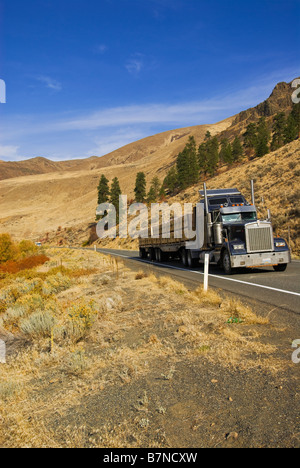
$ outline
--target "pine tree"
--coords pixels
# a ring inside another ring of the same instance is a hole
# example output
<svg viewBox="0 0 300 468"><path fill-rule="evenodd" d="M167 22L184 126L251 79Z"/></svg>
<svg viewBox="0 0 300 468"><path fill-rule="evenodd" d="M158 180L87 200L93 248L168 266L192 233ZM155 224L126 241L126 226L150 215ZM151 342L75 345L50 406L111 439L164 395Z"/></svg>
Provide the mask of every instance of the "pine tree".
<svg viewBox="0 0 300 468"><path fill-rule="evenodd" d="M175 195L178 191L179 189L178 174L175 166L173 166L169 171L167 175L164 180L162 187L164 191L171 195Z"/></svg>
<svg viewBox="0 0 300 468"><path fill-rule="evenodd" d="M165 188L163 184L162 185L159 192L159 201L163 201L165 199L166 195Z"/></svg>
<svg viewBox="0 0 300 468"><path fill-rule="evenodd" d="M179 186L181 190L185 189L190 186L195 184L198 180L199 176L199 168L198 164L196 144L195 140L193 136L191 136L183 151L178 155L176 164L177 166L178 178Z"/></svg>
<svg viewBox="0 0 300 468"><path fill-rule="evenodd" d="M119 206L120 208L119 201L119 197L122 193L120 187L119 181L117 177L115 177L112 182L110 194L110 203L114 206L116 210L116 214L117 222L119 222Z"/></svg>
<svg viewBox="0 0 300 468"><path fill-rule="evenodd" d="M219 143L217 137L213 137L213 138L207 141L206 143L207 147L208 161L208 165L207 170L210 176L214 176L219 162Z"/></svg>
<svg viewBox="0 0 300 468"><path fill-rule="evenodd" d="M290 114L287 119L287 122L284 131L284 143L287 144L295 140L298 136L298 131L296 122L292 114Z"/></svg>
<svg viewBox="0 0 300 468"><path fill-rule="evenodd" d="M298 138L299 138L300 132L300 103L296 104L294 104L293 107L292 111L288 117L284 131L284 143L286 144L291 142Z"/></svg>
<svg viewBox="0 0 300 468"><path fill-rule="evenodd" d="M108 183L109 182L107 178L106 178L104 174L102 174L98 187L98 204L100 204L108 202L109 198L110 191Z"/></svg>
<svg viewBox="0 0 300 468"><path fill-rule="evenodd" d="M200 144L199 148L198 149L198 163L201 175L202 174L207 175L208 167L208 156L207 145L205 141L204 143Z"/></svg>
<svg viewBox="0 0 300 468"><path fill-rule="evenodd" d="M157 176L152 179L151 184L147 197L147 202L150 203L154 203L158 200L161 187L161 184L159 179Z"/></svg>
<svg viewBox="0 0 300 468"><path fill-rule="evenodd" d="M188 187L188 155L186 150L184 150L178 154L176 164L177 168L178 180L180 190L182 190Z"/></svg>
<svg viewBox="0 0 300 468"><path fill-rule="evenodd" d="M300 138L300 102L297 104L293 104L293 108L291 113L294 120L295 121L298 133L297 137L295 138Z"/></svg>
<svg viewBox="0 0 300 468"><path fill-rule="evenodd" d="M243 135L244 141L244 146L248 151L248 155L249 155L253 154L257 141L257 125L254 123L250 123L247 127L246 131Z"/></svg>
<svg viewBox="0 0 300 468"><path fill-rule="evenodd" d="M284 135L286 124L286 120L285 115L282 111L281 113L279 113L274 117L273 124L272 128L273 134L271 145L271 150L274 151L278 149L284 145Z"/></svg>
<svg viewBox="0 0 300 468"><path fill-rule="evenodd" d="M237 136L234 140L232 146L232 152L233 162L237 162L241 160L243 156L244 153L242 144L240 138Z"/></svg>
<svg viewBox="0 0 300 468"><path fill-rule="evenodd" d="M198 182L199 176L199 169L197 153L197 148L195 138L191 136L186 146L186 149L188 153L188 162L189 166L188 175L188 179L189 185L193 185Z"/></svg>
<svg viewBox="0 0 300 468"><path fill-rule="evenodd" d="M145 201L146 197L146 178L144 172L139 172L136 177L136 183L134 191L135 193L135 199L137 203L142 203Z"/></svg>
<svg viewBox="0 0 300 468"><path fill-rule="evenodd" d="M232 147L228 139L226 138L224 138L221 142L221 149L219 153L219 159L224 163L230 165L233 163L233 152Z"/></svg>
<svg viewBox="0 0 300 468"><path fill-rule="evenodd" d="M269 148L268 144L270 140L270 134L266 121L265 117L261 117L258 123L257 130L257 139L255 145L255 149L256 157L261 157L268 153L269 152Z"/></svg>
<svg viewBox="0 0 300 468"><path fill-rule="evenodd" d="M205 135L205 141L207 141L211 139L211 134L208 130Z"/></svg>

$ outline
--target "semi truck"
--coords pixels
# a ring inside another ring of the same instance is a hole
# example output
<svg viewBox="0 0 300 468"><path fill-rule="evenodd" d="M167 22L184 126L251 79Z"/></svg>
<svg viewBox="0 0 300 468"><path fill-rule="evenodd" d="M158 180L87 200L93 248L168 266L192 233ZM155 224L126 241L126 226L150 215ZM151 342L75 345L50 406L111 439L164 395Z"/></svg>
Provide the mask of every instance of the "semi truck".
<svg viewBox="0 0 300 468"><path fill-rule="evenodd" d="M210 263L218 265L224 270L225 274L230 275L238 268L273 267L275 271L285 271L291 260L290 250L286 240L280 237L274 237L270 211L266 220L259 220L255 203L254 182L251 180L251 202L247 201L240 191L234 188L213 190L208 190L206 184L200 192L201 197L200 201L193 209L191 223L195 237L192 241L183 234L178 234L174 221L170 223L168 238L164 234L164 225L160 221L159 234L155 237L150 235L139 239L139 252L141 258L158 262L167 261L172 258L180 258L184 266L191 268L205 262L205 254L209 254Z"/></svg>

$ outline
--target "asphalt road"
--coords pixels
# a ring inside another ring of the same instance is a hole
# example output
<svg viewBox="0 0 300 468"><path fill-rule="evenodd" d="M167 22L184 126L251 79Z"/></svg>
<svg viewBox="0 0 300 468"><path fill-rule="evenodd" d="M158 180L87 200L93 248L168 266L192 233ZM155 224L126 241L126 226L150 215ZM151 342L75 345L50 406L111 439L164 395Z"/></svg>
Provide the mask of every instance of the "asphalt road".
<svg viewBox="0 0 300 468"><path fill-rule="evenodd" d="M244 270L239 270L234 274L230 276L226 276L221 269L215 266L210 266L209 279L209 286L215 288L246 298L250 301L257 301L268 304L278 310L285 310L300 315L300 262L294 260L288 267L285 272L275 272L272 268ZM165 275L169 275L175 279L181 281L191 288L195 288L203 283L204 276L202 267L190 269L184 268L180 262L157 263L146 260L140 260L138 252L133 251L97 249L98 252L115 256L120 257L134 269L152 268L157 273Z"/></svg>

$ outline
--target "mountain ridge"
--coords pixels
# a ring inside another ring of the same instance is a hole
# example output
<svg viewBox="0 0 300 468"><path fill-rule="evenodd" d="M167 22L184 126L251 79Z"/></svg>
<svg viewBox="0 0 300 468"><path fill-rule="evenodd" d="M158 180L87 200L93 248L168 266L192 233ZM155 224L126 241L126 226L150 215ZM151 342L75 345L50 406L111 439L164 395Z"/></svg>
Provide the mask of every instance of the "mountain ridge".
<svg viewBox="0 0 300 468"><path fill-rule="evenodd" d="M83 158L59 161L55 161L41 156L19 161L4 161L0 160L0 180L4 180L10 178L64 171L93 170L115 165L131 163L144 158L146 153L149 157L156 152L158 148L164 145L166 139L171 144L175 139L182 140L182 145L175 145L178 152L184 148L188 136L193 135L199 144L204 139L206 131L210 130L212 134L219 134L231 138L242 131L250 122L258 120L261 116L270 117L281 111L287 112L291 110L292 106L291 96L293 91L292 85L293 81L289 83L281 82L277 84L270 95L266 100L254 107L240 112L240 113L216 123L185 127L167 131L152 135L128 144L120 148L100 157L95 155L87 158Z"/></svg>

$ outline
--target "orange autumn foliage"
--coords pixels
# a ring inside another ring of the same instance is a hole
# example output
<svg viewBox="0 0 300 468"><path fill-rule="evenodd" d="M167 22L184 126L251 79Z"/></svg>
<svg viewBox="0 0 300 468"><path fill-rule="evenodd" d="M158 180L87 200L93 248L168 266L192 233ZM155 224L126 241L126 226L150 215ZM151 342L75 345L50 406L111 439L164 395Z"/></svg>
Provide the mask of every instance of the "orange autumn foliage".
<svg viewBox="0 0 300 468"><path fill-rule="evenodd" d="M0 264L0 272L14 274L27 269L31 269L38 266L42 265L50 259L47 256L42 254L42 255L31 256L27 258L20 260L16 261L12 260L6 262L2 264Z"/></svg>

